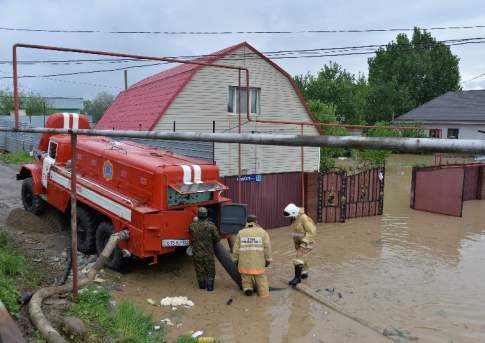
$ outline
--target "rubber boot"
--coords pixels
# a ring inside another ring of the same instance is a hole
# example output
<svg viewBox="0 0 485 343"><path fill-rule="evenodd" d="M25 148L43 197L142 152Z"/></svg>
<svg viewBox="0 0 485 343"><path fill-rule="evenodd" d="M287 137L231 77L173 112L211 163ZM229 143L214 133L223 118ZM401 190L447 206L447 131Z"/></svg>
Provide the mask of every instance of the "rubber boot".
<svg viewBox="0 0 485 343"><path fill-rule="evenodd" d="M206 290L210 292L214 290L214 278L207 278L206 285Z"/></svg>
<svg viewBox="0 0 485 343"><path fill-rule="evenodd" d="M253 294L253 290L249 289L248 289L244 291L245 295L248 296L252 296Z"/></svg>
<svg viewBox="0 0 485 343"><path fill-rule="evenodd" d="M206 280L198 280L198 285L200 289L206 289L207 285L206 284Z"/></svg>
<svg viewBox="0 0 485 343"><path fill-rule="evenodd" d="M303 270L301 275L301 279L307 279L309 275L308 272L309 271Z"/></svg>
<svg viewBox="0 0 485 343"><path fill-rule="evenodd" d="M294 278L290 281L289 280L289 285L294 286L295 286L300 283L301 283L301 276L303 268L303 265L295 265L295 274Z"/></svg>

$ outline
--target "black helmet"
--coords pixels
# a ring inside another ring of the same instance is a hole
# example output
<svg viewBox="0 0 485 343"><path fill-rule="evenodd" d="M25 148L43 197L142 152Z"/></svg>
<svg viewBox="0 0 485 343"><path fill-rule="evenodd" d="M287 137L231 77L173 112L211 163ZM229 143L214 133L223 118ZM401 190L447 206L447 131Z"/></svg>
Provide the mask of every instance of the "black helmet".
<svg viewBox="0 0 485 343"><path fill-rule="evenodd" d="M208 211L206 207L199 207L198 210L198 217L199 219L203 219L207 218L208 214Z"/></svg>

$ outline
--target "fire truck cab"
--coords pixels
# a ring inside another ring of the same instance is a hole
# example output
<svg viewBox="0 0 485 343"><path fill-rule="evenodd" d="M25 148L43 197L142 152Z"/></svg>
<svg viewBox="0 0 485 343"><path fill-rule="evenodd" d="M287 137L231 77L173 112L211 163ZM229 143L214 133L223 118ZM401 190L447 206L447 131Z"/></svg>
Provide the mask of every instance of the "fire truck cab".
<svg viewBox="0 0 485 343"><path fill-rule="evenodd" d="M77 214L77 228L78 250L87 254L101 251L112 233L122 230L128 230L131 238L120 243L108 262L108 266L114 269L120 268L124 257L131 255L140 258L152 257L155 263L158 255L173 252L177 247L190 245L191 238L188 229L197 213L198 206L208 207L210 216L225 236L235 233L244 226L246 215L246 205L233 204L222 193L228 188L220 182L218 165L175 154L169 151L129 141L120 141L98 136L78 136L77 141L76 185L78 205ZM21 166L17 179L22 180L22 201L25 209L35 214L40 214L48 204L69 216L70 210L71 182L71 135L52 135L44 134L40 140L38 150L33 153L37 162ZM48 119L46 127L90 128L86 116L69 114L53 114Z"/></svg>

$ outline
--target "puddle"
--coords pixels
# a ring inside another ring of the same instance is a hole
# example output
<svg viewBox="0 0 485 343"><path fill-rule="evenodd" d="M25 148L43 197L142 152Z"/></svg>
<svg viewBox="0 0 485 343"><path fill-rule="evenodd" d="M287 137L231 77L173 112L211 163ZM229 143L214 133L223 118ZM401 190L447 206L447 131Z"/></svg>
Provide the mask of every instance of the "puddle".
<svg viewBox="0 0 485 343"><path fill-rule="evenodd" d="M431 161L434 157L398 155L392 157L386 167L384 216L348 220L345 224L319 224L317 246L311 259L311 274L307 284L354 316L362 318L378 327L406 330L424 342L485 342L485 272L485 201L465 201L462 219L412 210L408 207L412 164ZM269 300L263 301L255 297L248 298L239 293L227 275L219 268L216 278L216 292L210 293L197 290L191 260L185 256L167 256L160 258L159 265L150 267L139 265L130 273L122 276L122 290L115 297L132 299L159 320L168 317L182 326L170 328L170 337L192 330L204 330L206 335L218 337L221 342L387 342L384 337L340 316L291 289L274 292ZM285 287L280 278L289 278L292 272L291 259L293 255L291 238L288 229L270 230L275 260L268 273L274 287ZM158 299L177 295L187 296L196 303L193 309L164 309L147 305L146 298ZM326 288L334 288L336 292L327 292ZM231 297L234 302L225 305Z"/></svg>

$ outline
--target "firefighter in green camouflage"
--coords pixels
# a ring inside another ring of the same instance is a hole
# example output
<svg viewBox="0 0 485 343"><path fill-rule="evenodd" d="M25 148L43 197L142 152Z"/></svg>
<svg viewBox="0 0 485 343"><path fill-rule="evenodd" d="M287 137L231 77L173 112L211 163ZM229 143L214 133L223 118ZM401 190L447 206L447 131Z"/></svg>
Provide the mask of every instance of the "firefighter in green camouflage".
<svg viewBox="0 0 485 343"><path fill-rule="evenodd" d="M221 239L219 235L218 230L214 223L212 223L208 217L208 210L204 207L200 207L198 210L198 220L191 224L189 230L192 236L193 260L198 284L200 289L207 289L207 291L214 291L215 266L214 245Z"/></svg>

